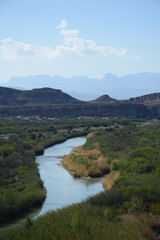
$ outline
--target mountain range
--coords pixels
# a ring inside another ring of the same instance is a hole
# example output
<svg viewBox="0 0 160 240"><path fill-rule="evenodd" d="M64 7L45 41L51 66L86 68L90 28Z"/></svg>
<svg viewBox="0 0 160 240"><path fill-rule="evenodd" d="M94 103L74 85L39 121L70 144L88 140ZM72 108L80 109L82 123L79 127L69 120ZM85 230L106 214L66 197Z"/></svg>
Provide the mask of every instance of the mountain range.
<svg viewBox="0 0 160 240"><path fill-rule="evenodd" d="M0 115L23 115L38 116L61 117L77 117L81 116L94 117L116 117L120 116L135 117L139 117L156 116L160 115L160 93L156 93L142 96L141 97L131 98L127 100L119 100L112 98L106 94L101 96L94 100L90 101L84 101L74 98L58 89L46 88L41 88L29 90L20 90L9 88L4 87L0 87Z"/></svg>
<svg viewBox="0 0 160 240"><path fill-rule="evenodd" d="M140 73L127 75L122 77L118 77L110 73L106 74L103 79L92 79L85 76L80 76L68 78L57 76L39 75L35 76L23 77L15 77L11 78L8 82L1 84L1 86L14 88L19 89L30 90L34 88L42 88L46 87L56 89L60 89L75 98L87 101L92 100L98 97L107 93L113 98L120 99L127 99L156 92L160 92L160 73L156 73L144 72L145 73Z"/></svg>

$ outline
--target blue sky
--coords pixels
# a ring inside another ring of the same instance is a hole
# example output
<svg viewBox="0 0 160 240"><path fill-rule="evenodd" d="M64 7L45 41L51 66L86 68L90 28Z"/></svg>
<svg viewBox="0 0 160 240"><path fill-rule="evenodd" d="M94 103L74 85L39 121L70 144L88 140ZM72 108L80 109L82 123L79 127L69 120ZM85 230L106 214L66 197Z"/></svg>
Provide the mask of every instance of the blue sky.
<svg viewBox="0 0 160 240"><path fill-rule="evenodd" d="M153 72L160 72L160 0L77 0L0 0L0 74L1 72L0 82L8 81L13 76L25 76L42 74L55 75L70 77L80 75L85 75L92 78L103 78L106 73L112 73L121 76L129 74L148 71Z"/></svg>

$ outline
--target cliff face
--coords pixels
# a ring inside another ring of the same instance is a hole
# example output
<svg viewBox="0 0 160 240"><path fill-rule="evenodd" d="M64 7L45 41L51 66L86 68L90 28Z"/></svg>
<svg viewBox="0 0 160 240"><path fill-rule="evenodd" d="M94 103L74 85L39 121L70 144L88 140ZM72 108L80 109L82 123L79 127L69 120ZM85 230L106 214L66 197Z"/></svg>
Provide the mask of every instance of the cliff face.
<svg viewBox="0 0 160 240"><path fill-rule="evenodd" d="M133 98L129 98L131 99L127 100L128 103L137 104L143 104L147 106L152 106L160 104L160 93L152 93L154 94L150 94L139 97Z"/></svg>
<svg viewBox="0 0 160 240"><path fill-rule="evenodd" d="M149 109L146 107L142 105L123 104L114 106L110 105L93 105L87 104L81 105L75 104L69 105L58 105L54 104L56 105L44 106L26 106L24 107L20 106L4 107L0 107L0 114L5 115L25 115L29 116L30 115L56 117L67 117L65 116L74 117L84 116L91 117L115 117L119 116L134 117L143 117L150 116L152 115Z"/></svg>
<svg viewBox="0 0 160 240"><path fill-rule="evenodd" d="M120 101L110 98L108 95L104 95L92 101L86 102L78 100L59 90L48 88L36 89L24 91L8 88L0 87L0 114L5 115L29 115L50 116L54 117L65 116L86 116L109 117L123 116L138 117L143 117L157 115L160 113L160 93L147 95L145 96L134 98L128 100Z"/></svg>
<svg viewBox="0 0 160 240"><path fill-rule="evenodd" d="M152 93L154 94L149 94L142 96L134 98L130 98L129 100L124 101L124 103L135 104L142 104L148 108L154 116L155 115L160 115L160 93Z"/></svg>

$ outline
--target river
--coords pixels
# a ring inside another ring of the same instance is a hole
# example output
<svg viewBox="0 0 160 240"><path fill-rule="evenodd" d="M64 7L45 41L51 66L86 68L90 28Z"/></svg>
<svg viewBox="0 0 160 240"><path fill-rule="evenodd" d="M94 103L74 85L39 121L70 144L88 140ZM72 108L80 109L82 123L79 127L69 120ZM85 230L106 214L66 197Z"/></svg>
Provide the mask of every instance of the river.
<svg viewBox="0 0 160 240"><path fill-rule="evenodd" d="M38 164L39 171L41 178L44 182L44 185L47 191L47 195L45 200L43 204L40 208L35 209L30 213L26 216L26 215L22 218L11 222L8 226L14 225L21 222L25 220L26 217L30 218L35 219L50 210L54 210L70 204L79 202L85 199L90 196L95 194L103 190L102 182L101 184L102 179L94 179L90 178L86 179L80 178L75 178L60 164L61 158L64 154L69 154L72 150L72 149L85 143L86 139L85 137L77 137L75 138L69 139L62 143L54 145L55 146L50 147L45 150L43 155L35 157Z"/></svg>

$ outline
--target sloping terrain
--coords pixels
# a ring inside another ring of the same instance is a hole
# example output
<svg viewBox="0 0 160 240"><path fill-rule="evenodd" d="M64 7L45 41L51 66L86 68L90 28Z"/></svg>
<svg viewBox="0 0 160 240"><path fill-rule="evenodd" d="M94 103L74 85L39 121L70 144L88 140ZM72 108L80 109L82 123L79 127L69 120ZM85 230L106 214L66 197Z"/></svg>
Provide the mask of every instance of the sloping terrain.
<svg viewBox="0 0 160 240"><path fill-rule="evenodd" d="M92 101L81 101L76 99L65 93L60 90L49 88L45 88L29 90L18 90L4 87L0 87L0 114L5 115L34 115L56 117L74 116L75 117L83 116L92 117L112 117L123 116L136 117L157 116L160 111L160 94L153 94L147 95L140 97L127 100L118 100L111 98L107 95L104 95Z"/></svg>
<svg viewBox="0 0 160 240"><path fill-rule="evenodd" d="M28 106L42 105L61 104L70 103L74 104L75 103L79 103L80 101L72 97L65 93L64 93L60 90L48 88L35 89L29 90L18 90L10 88L0 87L0 105L9 106L29 105Z"/></svg>

